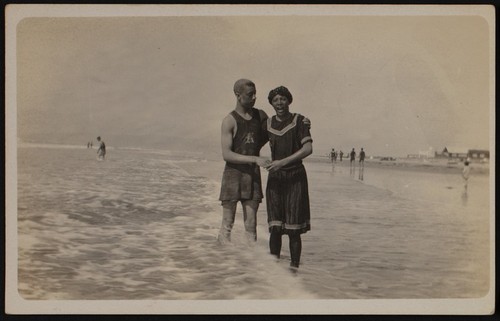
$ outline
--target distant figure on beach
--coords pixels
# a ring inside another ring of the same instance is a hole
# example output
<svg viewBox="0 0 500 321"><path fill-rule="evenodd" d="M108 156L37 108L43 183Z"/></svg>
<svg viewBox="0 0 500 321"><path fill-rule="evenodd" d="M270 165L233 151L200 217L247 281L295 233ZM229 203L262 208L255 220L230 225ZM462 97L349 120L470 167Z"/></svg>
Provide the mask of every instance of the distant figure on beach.
<svg viewBox="0 0 500 321"><path fill-rule="evenodd" d="M276 115L268 119L266 125L272 156L272 164L264 166L269 172L266 193L266 200L270 237L269 244L271 254L279 258L282 245L282 235L286 233L289 237L289 243L291 258L290 266L293 270L299 267L302 248L301 234L305 233L310 230L310 212L307 175L301 160L312 154L312 140L309 127L303 123L304 116L289 111L289 106L293 100L292 95L286 87L280 86L270 91L268 98L269 102L274 108Z"/></svg>
<svg viewBox="0 0 500 321"><path fill-rule="evenodd" d="M469 161L468 159L464 161L464 167L461 174L464 181L464 189L465 193L467 192L468 184L468 180L470 176L471 167L469 165Z"/></svg>
<svg viewBox="0 0 500 321"><path fill-rule="evenodd" d="M362 147L359 156L359 171L358 178L359 180L363 180L364 178L364 167L365 153Z"/></svg>
<svg viewBox="0 0 500 321"><path fill-rule="evenodd" d="M352 148L352 150L349 155L350 157L350 175L353 176L354 176L355 172L355 163L356 153L354 148Z"/></svg>
<svg viewBox="0 0 500 321"><path fill-rule="evenodd" d="M363 166L364 168L365 153L362 147L359 155L359 160L360 166Z"/></svg>
<svg viewBox="0 0 500 321"><path fill-rule="evenodd" d="M333 173L335 169L335 165L337 158L337 150L336 152L334 148L332 148L332 152L331 150L330 156L332 167L332 173Z"/></svg>
<svg viewBox="0 0 500 321"><path fill-rule="evenodd" d="M106 147L104 141L102 141L100 135L99 137L98 135L97 140L100 144L99 145L98 151L97 149L98 160L102 160L101 161L105 159L106 151Z"/></svg>
<svg viewBox="0 0 500 321"><path fill-rule="evenodd" d="M344 153L343 153L341 149L339 154L340 158L341 163L342 162Z"/></svg>
<svg viewBox="0 0 500 321"><path fill-rule="evenodd" d="M93 142L91 140L90 145L91 150L93 147Z"/></svg>
<svg viewBox="0 0 500 321"><path fill-rule="evenodd" d="M330 153L330 158L331 162L336 162L337 157L337 153L333 147Z"/></svg>
<svg viewBox="0 0 500 321"><path fill-rule="evenodd" d="M352 148L352 151L350 153L350 162L353 163L351 162L355 161L356 153L354 148Z"/></svg>
<svg viewBox="0 0 500 321"><path fill-rule="evenodd" d="M236 108L222 120L221 136L222 154L226 162L223 174L220 195L219 199L223 209L222 222L217 239L222 244L230 242L232 229L234 225L237 203L241 202L243 211L246 236L248 241L256 241L256 214L263 197L260 168L269 164L270 160L259 156L260 149L268 141L263 132L263 123L268 117L264 111L253 108L256 100L256 85L248 79L239 79L234 85L233 89L236 99Z"/></svg>
<svg viewBox="0 0 500 321"><path fill-rule="evenodd" d="M90 142L87 143L87 148L90 148Z"/></svg>

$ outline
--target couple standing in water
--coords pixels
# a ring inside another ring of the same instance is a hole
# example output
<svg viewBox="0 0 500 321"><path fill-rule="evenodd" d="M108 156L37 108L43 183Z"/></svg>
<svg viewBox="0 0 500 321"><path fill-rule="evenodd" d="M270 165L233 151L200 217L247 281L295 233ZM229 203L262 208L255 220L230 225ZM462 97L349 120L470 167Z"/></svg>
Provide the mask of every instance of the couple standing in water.
<svg viewBox="0 0 500 321"><path fill-rule="evenodd" d="M222 243L230 241L231 231L234 225L237 203L241 202L243 212L246 237L251 241L256 241L256 214L263 197L260 170L260 166L269 171L266 193L266 204L270 236L269 245L271 254L280 257L283 234L288 234L291 258L290 267L299 268L302 245L301 235L310 229L310 215L307 176L301 160L312 154L312 141L309 120L303 116L289 111L289 106L294 98L286 87L281 86L269 91L268 100L277 114L269 119L265 112L253 107L256 100L256 86L251 80L241 79L234 84L234 93L236 97L236 108L223 119L221 132L222 154L226 163L223 174L220 197L223 209L223 217L218 239ZM268 141L271 149L271 159L259 156L260 150Z"/></svg>

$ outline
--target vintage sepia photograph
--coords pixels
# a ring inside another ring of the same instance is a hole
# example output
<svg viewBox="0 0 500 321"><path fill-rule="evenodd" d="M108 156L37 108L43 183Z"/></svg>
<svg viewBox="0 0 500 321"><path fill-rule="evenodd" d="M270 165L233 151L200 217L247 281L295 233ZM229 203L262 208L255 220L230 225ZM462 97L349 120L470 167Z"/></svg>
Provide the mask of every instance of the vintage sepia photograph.
<svg viewBox="0 0 500 321"><path fill-rule="evenodd" d="M6 314L423 314L490 315L495 307L495 7L486 5L384 6L318 5L9 5L6 9Z"/></svg>

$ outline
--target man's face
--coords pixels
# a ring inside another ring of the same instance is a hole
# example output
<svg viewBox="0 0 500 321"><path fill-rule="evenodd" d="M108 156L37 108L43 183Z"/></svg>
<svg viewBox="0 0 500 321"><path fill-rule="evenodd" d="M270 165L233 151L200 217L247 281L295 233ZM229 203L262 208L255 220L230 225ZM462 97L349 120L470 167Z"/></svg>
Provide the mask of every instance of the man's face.
<svg viewBox="0 0 500 321"><path fill-rule="evenodd" d="M254 106L256 99L256 91L255 87L251 86L243 86L242 90L241 91L238 96L238 100L241 105L246 108L250 108Z"/></svg>
<svg viewBox="0 0 500 321"><path fill-rule="evenodd" d="M277 94L279 95L275 95L272 99L271 103L276 112L277 117L278 116L283 116L289 113L289 102L287 97Z"/></svg>

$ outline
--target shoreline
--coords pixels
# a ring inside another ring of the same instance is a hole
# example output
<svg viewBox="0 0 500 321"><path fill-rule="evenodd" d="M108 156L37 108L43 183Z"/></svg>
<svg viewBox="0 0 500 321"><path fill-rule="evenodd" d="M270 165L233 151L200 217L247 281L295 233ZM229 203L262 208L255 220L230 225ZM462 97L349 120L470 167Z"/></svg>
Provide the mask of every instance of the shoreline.
<svg viewBox="0 0 500 321"><path fill-rule="evenodd" d="M459 161L455 161L451 162L447 159L438 159L434 158L422 159L415 159L399 158L392 160L382 160L378 158L367 158L365 161L365 168L373 167L390 169L420 171L459 174L463 168L463 163ZM224 163L221 156L216 153L209 154L197 152L193 152L199 154L194 157L192 152L186 151L152 150L138 148L137 151L150 152L162 152L167 154L179 156L185 153L187 158L191 157L195 164L184 166L189 168L194 167L203 166L203 161L211 161ZM72 149L87 150L86 146L50 144L20 143L17 148L41 148ZM490 162L471 161L472 173L479 175L490 175ZM331 166L331 161L327 156L317 155L312 155L303 160L305 164L310 163L322 163ZM350 160L346 157L342 162L339 160L335 161L335 166L350 167ZM127 148L116 148L117 151L136 150ZM356 159L356 168L359 168L359 159ZM108 150L114 150L115 148L109 146ZM221 172L222 174L223 165L221 165ZM200 173L199 168L195 172ZM212 176L218 176L213 173Z"/></svg>
<svg viewBox="0 0 500 321"><path fill-rule="evenodd" d="M380 168L420 171L446 173L454 174L461 173L464 165L460 162L450 162L446 159L399 159L387 161L383 161L379 159L365 159L365 168L375 167ZM490 171L490 167L489 163L470 162L472 163L470 165L474 174L489 175ZM312 156L305 159L303 163L324 163L331 166L332 163L328 157L320 156ZM341 163L338 159L333 166L350 167L350 163L349 159L345 159ZM359 168L359 159L356 159L356 169Z"/></svg>

